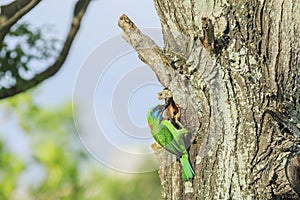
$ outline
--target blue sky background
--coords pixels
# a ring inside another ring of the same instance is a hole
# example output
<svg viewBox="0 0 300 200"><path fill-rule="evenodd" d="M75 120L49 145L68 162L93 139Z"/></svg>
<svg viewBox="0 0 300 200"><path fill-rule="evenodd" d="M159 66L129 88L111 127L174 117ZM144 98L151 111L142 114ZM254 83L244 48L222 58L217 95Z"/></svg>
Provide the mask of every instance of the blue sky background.
<svg viewBox="0 0 300 200"><path fill-rule="evenodd" d="M140 28L153 27L158 28L160 27L159 20L156 14L152 0L139 1L137 0L115 1L105 0L94 0L90 5L82 23L81 28L74 42L68 58L62 69L52 78L42 83L40 91L42 91L38 98L41 103L45 102L53 104L67 98L71 97L76 76L82 64L91 52L99 45L114 36L121 33L121 29L118 27L117 22L119 17L122 13L126 13ZM27 15L23 19L36 26L52 25L54 35L63 41L68 31L71 19L72 19L73 7L76 1L72 0L44 0L40 4ZM50 98L52 102L48 102Z"/></svg>
<svg viewBox="0 0 300 200"><path fill-rule="evenodd" d="M89 96L82 93L83 101L80 109L77 126L79 126L79 134L84 142L85 147L97 160L102 159L100 154L107 145L111 145L117 148L116 152L112 151L112 155L117 156L121 150L125 154L133 154L139 156L145 154L153 154L150 145L153 141L147 127L146 118L147 108L154 104L160 103L157 99L157 92L162 89L152 71L137 58L137 53L132 52L113 59L105 72L104 76L98 79L97 85L93 86L95 91L94 96ZM37 103L43 106L54 106L66 101L71 101L77 76L80 76L80 71L89 61L89 56L97 49L102 48L102 44L119 35L121 31L117 24L119 16L124 13L128 15L135 23L140 28L151 28L146 31L155 38L159 44L162 44L161 37L157 31L160 26L158 18L152 0L126 0L122 1L100 0L92 1L82 22L81 29L76 37L67 60L61 70L54 76L43 82L35 92L35 99ZM44 0L29 13L22 20L30 23L33 27L52 26L52 31L48 33L47 37L54 37L63 41L67 34L76 1L72 0ZM2 121L0 132L5 132L10 129L11 134L1 138L5 138L15 151L25 157L28 151L24 151L28 146L28 142L19 129L15 126L13 122L6 123ZM124 95L129 98L114 99L115 95L114 91L123 85L130 85L134 83L138 84L131 88L125 88L126 92L131 92L129 96ZM94 99L94 113L88 112L84 112L85 99L90 99ZM115 46L111 46L110 50L119 49L118 45L130 47L123 39L122 42L117 42ZM130 79L125 78L141 70L142 75L137 74ZM111 144L102 144L104 136ZM97 124L92 124L90 118L96 118ZM0 0L0 4L12 2ZM103 59L100 54L96 63ZM16 143L16 138L25 138L23 139ZM102 134L97 133L100 125ZM121 109L116 110L117 105ZM140 130L142 136L138 135ZM118 82L126 80L120 84Z"/></svg>

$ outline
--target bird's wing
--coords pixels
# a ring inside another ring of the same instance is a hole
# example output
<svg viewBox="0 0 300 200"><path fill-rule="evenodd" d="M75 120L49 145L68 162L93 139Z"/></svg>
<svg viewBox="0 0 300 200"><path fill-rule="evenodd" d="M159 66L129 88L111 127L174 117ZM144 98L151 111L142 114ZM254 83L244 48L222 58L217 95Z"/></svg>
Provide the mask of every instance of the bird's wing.
<svg viewBox="0 0 300 200"><path fill-rule="evenodd" d="M169 130L166 126L161 126L161 129L155 133L153 134L152 132L154 138L158 144L159 144L164 148L170 152L178 156L179 156L182 154L182 150L181 149L176 142L176 141L173 136Z"/></svg>
<svg viewBox="0 0 300 200"><path fill-rule="evenodd" d="M181 150L181 152L185 151L186 149L185 150L185 145L183 139L183 135L188 133L187 129L184 128L180 129L176 129L173 124L169 121L167 120L165 120L161 122L162 125L167 128L172 135L172 136L174 139L177 145Z"/></svg>

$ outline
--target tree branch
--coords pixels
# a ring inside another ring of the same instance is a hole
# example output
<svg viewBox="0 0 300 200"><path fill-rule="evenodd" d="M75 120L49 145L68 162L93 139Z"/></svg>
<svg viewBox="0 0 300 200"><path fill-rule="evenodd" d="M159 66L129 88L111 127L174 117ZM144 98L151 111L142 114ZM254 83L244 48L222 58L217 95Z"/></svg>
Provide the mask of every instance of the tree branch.
<svg viewBox="0 0 300 200"><path fill-rule="evenodd" d="M118 23L119 27L123 30L122 36L137 52L139 54L139 58L144 62L150 66L164 87L168 87L171 81L174 77L174 71L165 55L163 53L159 46L149 37L143 34L129 18L124 13L119 19Z"/></svg>
<svg viewBox="0 0 300 200"><path fill-rule="evenodd" d="M0 42L1 44L5 36L9 31L12 26L20 19L38 4L42 1L40 0L16 0L10 4L6 5L0 7L1 11L0 20Z"/></svg>
<svg viewBox="0 0 300 200"><path fill-rule="evenodd" d="M74 13L71 27L70 28L68 35L65 41L64 45L55 62L52 66L48 67L45 71L38 74L33 78L29 80L16 80L18 81L15 86L12 87L7 89L8 88L1 88L0 91L0 99L3 99L18 94L27 90L35 86L43 81L48 78L52 76L61 68L65 61L67 57L72 44L77 33L80 27L80 24L83 17L91 0L79 0L76 5L74 9Z"/></svg>

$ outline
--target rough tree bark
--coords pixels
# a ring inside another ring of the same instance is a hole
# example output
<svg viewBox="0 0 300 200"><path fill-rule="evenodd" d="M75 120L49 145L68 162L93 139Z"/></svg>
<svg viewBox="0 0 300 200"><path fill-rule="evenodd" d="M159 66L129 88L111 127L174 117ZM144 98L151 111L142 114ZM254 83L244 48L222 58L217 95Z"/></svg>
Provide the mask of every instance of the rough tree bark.
<svg viewBox="0 0 300 200"><path fill-rule="evenodd" d="M299 154L300 102L300 5L300 1L272 0L254 0L246 1L224 0L217 1L209 0L154 0L155 7L160 18L164 40L163 50L156 45L150 38L142 34L126 15L122 15L119 20L119 25L123 31L123 36L137 51L141 60L148 64L156 74L162 85L168 88L172 91L175 100L180 106L182 110L182 123L195 138L189 149L191 162L195 171L195 178L188 182L182 182L180 172L180 166L178 162L174 162L168 165L163 164L164 159L160 159L161 165L159 172L164 199L299 199L300 189L300 158Z"/></svg>

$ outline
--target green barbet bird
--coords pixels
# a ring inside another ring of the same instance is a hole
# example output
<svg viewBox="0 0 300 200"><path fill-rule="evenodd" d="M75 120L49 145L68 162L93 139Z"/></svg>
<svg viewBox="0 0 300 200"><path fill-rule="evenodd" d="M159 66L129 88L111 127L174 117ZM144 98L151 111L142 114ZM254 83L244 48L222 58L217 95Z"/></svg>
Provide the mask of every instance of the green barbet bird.
<svg viewBox="0 0 300 200"><path fill-rule="evenodd" d="M183 128L178 130L168 119L164 117L165 105L158 105L153 107L148 110L147 120L152 134L156 142L165 149L171 153L177 155L175 156L180 157L180 161L182 170L182 181L186 181L193 178L194 172L191 165L189 161L189 157L188 152L185 147L185 145L182 136L188 133L187 129Z"/></svg>

